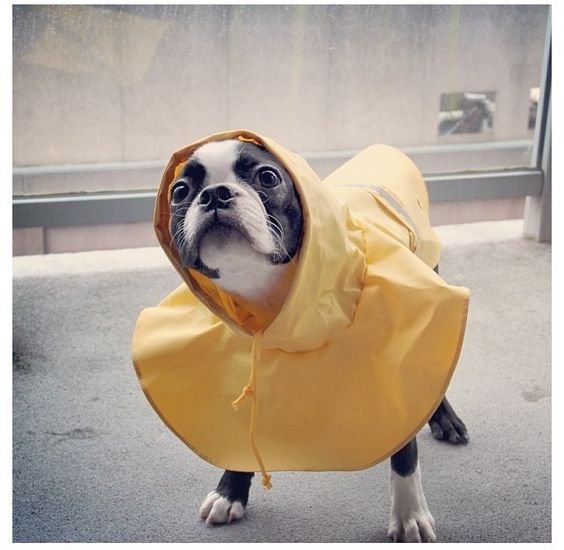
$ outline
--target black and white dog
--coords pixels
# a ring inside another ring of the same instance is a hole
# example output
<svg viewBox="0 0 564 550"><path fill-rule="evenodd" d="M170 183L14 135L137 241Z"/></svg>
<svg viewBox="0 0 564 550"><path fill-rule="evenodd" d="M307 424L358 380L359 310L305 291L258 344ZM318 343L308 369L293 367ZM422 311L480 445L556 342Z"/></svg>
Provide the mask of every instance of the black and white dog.
<svg viewBox="0 0 564 550"><path fill-rule="evenodd" d="M301 243L303 224L300 202L290 176L269 152L251 143L229 140L205 144L195 152L173 185L170 202L171 213L170 232L184 265L198 270L215 281L216 285L251 302L258 302L274 288L284 265L297 254ZM388 535L395 541L436 541L435 521L428 508L422 487L416 439L413 440L391 457L391 487L392 503ZM224 524L242 518L248 502L252 473L225 471L216 489L207 495L200 508L200 515L209 524ZM433 437L454 444L468 443L466 427L445 398L429 421Z"/></svg>

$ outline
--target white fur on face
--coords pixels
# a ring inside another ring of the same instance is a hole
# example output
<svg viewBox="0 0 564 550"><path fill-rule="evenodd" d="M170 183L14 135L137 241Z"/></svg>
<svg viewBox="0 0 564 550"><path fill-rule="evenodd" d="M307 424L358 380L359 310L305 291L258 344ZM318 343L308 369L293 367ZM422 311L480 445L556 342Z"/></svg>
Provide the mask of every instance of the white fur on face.
<svg viewBox="0 0 564 550"><path fill-rule="evenodd" d="M250 240L251 245L256 251L266 255L274 253L276 249L274 239L272 233L268 228L266 211L259 197L252 189L237 185L236 187L237 197L234 201L232 208L240 219L244 220L244 224L246 231L246 235ZM184 231L186 242L191 242L193 238L197 233L202 223L201 210L200 206L194 202L188 209L185 216L184 225ZM235 185L227 185L231 188L235 188ZM217 183L228 183L230 182L221 181ZM215 267L210 264L209 267Z"/></svg>
<svg viewBox="0 0 564 550"><path fill-rule="evenodd" d="M420 468L418 463L415 471L409 476L403 477L392 470L390 484L392 499L392 505L388 535L394 542L436 542L435 521L429 510L422 486Z"/></svg>
<svg viewBox="0 0 564 550"><path fill-rule="evenodd" d="M265 255L252 248L249 241L233 230L227 240L223 231L215 231L211 229L203 239L200 248L200 258L208 267L219 270L220 278L213 280L215 284L230 293L236 294L248 300L259 301L271 292L284 270L284 265L273 265Z"/></svg>
<svg viewBox="0 0 564 550"><path fill-rule="evenodd" d="M235 174L231 168L236 160L240 143L238 140L227 140L225 141L210 142L197 149L193 156L198 161L205 167L209 182L216 183L236 183L237 181Z"/></svg>
<svg viewBox="0 0 564 550"><path fill-rule="evenodd" d="M269 228L268 215L259 195L249 186L240 184L233 170L240 144L236 139L205 144L195 152L194 157L206 168L206 185L224 184L235 192L237 196L228 212L220 213L231 217L236 216L245 229L240 232L234 229L210 229L200 243L200 258L209 269L218 269L220 277L214 281L217 285L227 291L251 300L259 300L268 293L276 283L282 270L281 266L272 264L268 257L277 252L276 242L272 232ZM186 211L183 227L185 242L192 242L202 223L202 208L194 201Z"/></svg>

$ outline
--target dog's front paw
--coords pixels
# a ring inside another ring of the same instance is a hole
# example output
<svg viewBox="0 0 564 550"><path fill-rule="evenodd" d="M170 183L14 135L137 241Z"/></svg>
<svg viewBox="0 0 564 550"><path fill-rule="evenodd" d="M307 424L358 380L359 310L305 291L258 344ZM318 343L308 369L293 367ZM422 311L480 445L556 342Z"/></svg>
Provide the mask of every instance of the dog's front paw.
<svg viewBox="0 0 564 550"><path fill-rule="evenodd" d="M420 467L418 463L415 471L410 475L403 477L392 470L391 475L391 484L392 504L388 535L394 542L436 542L436 523L429 509L422 487Z"/></svg>
<svg viewBox="0 0 564 550"><path fill-rule="evenodd" d="M232 501L228 498L219 494L216 490L207 495L202 504L199 511L200 517L206 520L206 524L227 524L240 519L244 516L245 511L245 507L241 501Z"/></svg>
<svg viewBox="0 0 564 550"><path fill-rule="evenodd" d="M398 514L392 514L389 525L388 536L393 542L433 542L437 541L435 520L428 510L422 509L408 516L403 517Z"/></svg>

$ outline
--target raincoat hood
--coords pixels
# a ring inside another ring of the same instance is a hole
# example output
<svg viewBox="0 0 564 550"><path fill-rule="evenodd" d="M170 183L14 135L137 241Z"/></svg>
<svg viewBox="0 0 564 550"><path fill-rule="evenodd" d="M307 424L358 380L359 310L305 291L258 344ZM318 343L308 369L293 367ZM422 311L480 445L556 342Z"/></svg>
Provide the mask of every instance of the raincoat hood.
<svg viewBox="0 0 564 550"><path fill-rule="evenodd" d="M165 423L201 457L222 468L241 471L272 470L348 470L366 468L388 457L411 439L434 412L445 392L460 353L466 320L468 289L448 285L431 269L437 265L441 248L428 220L428 197L420 172L404 154L388 146L371 146L322 181L303 159L266 137L243 130L212 135L174 153L164 173L155 206L154 223L159 242L184 282L159 305L141 312L133 339L133 361L146 396ZM208 142L230 139L250 141L269 150L286 169L294 181L303 211L304 235L298 256L288 266L284 284L288 290L284 303L276 311L258 312L236 296L224 292L202 274L184 267L169 235L169 191L175 176L197 148Z"/></svg>
<svg viewBox="0 0 564 550"><path fill-rule="evenodd" d="M165 172L157 200L155 212L155 226L159 242L190 289L209 309L236 332L253 334L258 331L262 332L262 347L277 348L288 352L307 351L321 347L334 334L339 332L350 323L359 297L365 270L365 258L362 252L362 234L347 211L347 207L332 194L326 192L326 187L304 159L271 140L250 132L240 131L216 135L199 141L175 153ZM256 319L251 312L245 310L242 301L215 286L212 280L191 269L185 269L171 241L169 229L169 188L176 174L196 149L207 142L226 139L242 139L267 148L285 167L293 179L300 197L304 219L304 235L297 265L288 266L293 278L292 288L282 309L269 326L264 326L263 319Z"/></svg>

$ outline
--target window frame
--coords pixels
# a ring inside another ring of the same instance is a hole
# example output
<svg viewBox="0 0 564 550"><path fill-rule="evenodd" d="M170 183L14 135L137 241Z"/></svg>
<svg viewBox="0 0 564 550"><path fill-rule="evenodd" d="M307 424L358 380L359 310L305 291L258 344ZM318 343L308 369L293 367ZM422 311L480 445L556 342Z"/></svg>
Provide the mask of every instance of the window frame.
<svg viewBox="0 0 564 550"><path fill-rule="evenodd" d="M533 141L533 148L530 168L523 168L424 174L428 188L431 202L481 200L505 198L526 198L524 234L545 242L551 240L551 19L549 11L540 85L541 92ZM121 191L117 192L98 192L74 194L23 196L13 196L13 228L48 227L115 224L148 222L152 220L156 191ZM163 161L138 162L21 168L13 168L13 179L51 175L57 177L79 177L104 172L106 176L122 177L129 171L128 179L135 173L144 172L152 178L163 170L165 165ZM471 150L483 148L484 143L461 145ZM328 153L305 155L310 160L319 159ZM354 152L342 152L343 160L352 156Z"/></svg>

